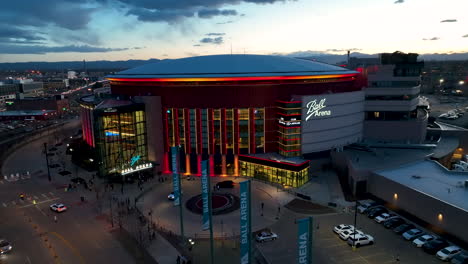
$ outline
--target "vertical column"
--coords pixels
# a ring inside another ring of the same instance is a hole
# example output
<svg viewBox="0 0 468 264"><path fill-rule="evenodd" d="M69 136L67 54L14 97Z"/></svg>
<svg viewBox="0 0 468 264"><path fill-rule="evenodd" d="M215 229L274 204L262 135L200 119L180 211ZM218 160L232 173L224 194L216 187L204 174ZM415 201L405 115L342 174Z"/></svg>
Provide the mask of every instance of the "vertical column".
<svg viewBox="0 0 468 264"><path fill-rule="evenodd" d="M184 114L184 126L185 144L185 152L186 154L190 154L191 152L191 135L190 116L190 109L185 108L184 110L183 108Z"/></svg>
<svg viewBox="0 0 468 264"><path fill-rule="evenodd" d="M226 155L224 154L222 154L222 175L220 176L227 176L226 160Z"/></svg>
<svg viewBox="0 0 468 264"><path fill-rule="evenodd" d="M208 117L207 120L208 129L209 147L208 145L209 153L209 170L210 176L214 176L214 160L215 148L215 144L214 139L215 141L214 128L214 110L212 109L208 109L207 112Z"/></svg>
<svg viewBox="0 0 468 264"><path fill-rule="evenodd" d="M185 159L186 169L186 173L184 174L189 175L191 174L190 161L190 154L185 154Z"/></svg>
<svg viewBox="0 0 468 264"><path fill-rule="evenodd" d="M196 109L196 140L197 144L196 149L198 155L202 154L203 150L203 143L202 124L202 120L201 109Z"/></svg>
<svg viewBox="0 0 468 264"><path fill-rule="evenodd" d="M209 155L209 172L210 176L215 176L214 171L214 159L213 155Z"/></svg>
<svg viewBox="0 0 468 264"><path fill-rule="evenodd" d="M238 156L236 153L234 156L234 176L239 176L239 161Z"/></svg>
<svg viewBox="0 0 468 264"><path fill-rule="evenodd" d="M234 152L235 154L239 154L239 140L240 136L239 119L239 109L234 109Z"/></svg>
<svg viewBox="0 0 468 264"><path fill-rule="evenodd" d="M227 146L227 128L226 113L226 109L222 107L221 112L221 142L222 166L222 176L227 176L227 166L226 162Z"/></svg>
<svg viewBox="0 0 468 264"><path fill-rule="evenodd" d="M255 131L255 117L254 108L249 108L249 153L253 153L252 154L256 153Z"/></svg>
<svg viewBox="0 0 468 264"><path fill-rule="evenodd" d="M226 113L226 109L224 108L222 109L221 110L221 131L221 154L225 155L226 153L227 155L227 128Z"/></svg>
<svg viewBox="0 0 468 264"><path fill-rule="evenodd" d="M202 169L200 163L201 165L202 159L202 154L197 154L197 161L198 167L197 176L201 176L202 172Z"/></svg>
<svg viewBox="0 0 468 264"><path fill-rule="evenodd" d="M179 125L179 120L178 115L179 109L175 108L174 107L172 112L171 112L173 116L173 126L175 146L181 145L180 144Z"/></svg>
<svg viewBox="0 0 468 264"><path fill-rule="evenodd" d="M208 132L209 142L209 154L211 155L215 154L215 145L214 122L214 110L212 109L208 109L208 119L207 117L208 124L208 128L209 134ZM211 168L210 169L211 171Z"/></svg>
<svg viewBox="0 0 468 264"><path fill-rule="evenodd" d="M163 173L171 173L169 162L170 141L169 140L169 125L168 118L169 120L169 115L168 111L170 111L169 109L164 107L163 110L163 126L164 146L163 167L162 169Z"/></svg>
<svg viewBox="0 0 468 264"><path fill-rule="evenodd" d="M191 174L191 170L190 165L191 165L190 161L191 145L191 138L190 113L190 109L185 108L184 110L183 108L184 114L184 124L185 146L185 151L186 155L185 156L186 162L185 160L186 170L186 175L190 175Z"/></svg>

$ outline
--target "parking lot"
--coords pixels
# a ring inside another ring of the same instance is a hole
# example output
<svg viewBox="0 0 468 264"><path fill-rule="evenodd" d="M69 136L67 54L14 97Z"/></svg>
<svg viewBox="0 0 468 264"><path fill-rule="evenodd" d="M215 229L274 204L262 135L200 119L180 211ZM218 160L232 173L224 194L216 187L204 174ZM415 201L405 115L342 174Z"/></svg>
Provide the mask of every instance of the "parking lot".
<svg viewBox="0 0 468 264"><path fill-rule="evenodd" d="M352 247L338 237L332 230L334 226L341 224L354 224L354 213L336 213L334 214L320 215L314 216L313 262L316 263L327 263L367 264L404 263L419 264L442 263L435 256L427 254L421 249L414 246L411 241L407 241L400 235L395 234L391 229L387 229L373 220L364 215L358 214L357 219L357 228L374 237L374 244L360 247L353 251ZM297 227L294 223L295 219L299 219L308 216L298 214L288 211L279 222L272 226L272 230L280 236L278 240L258 245L259 248L270 263L293 263L296 258L296 249L297 245L296 238ZM401 260L397 263L397 257Z"/></svg>

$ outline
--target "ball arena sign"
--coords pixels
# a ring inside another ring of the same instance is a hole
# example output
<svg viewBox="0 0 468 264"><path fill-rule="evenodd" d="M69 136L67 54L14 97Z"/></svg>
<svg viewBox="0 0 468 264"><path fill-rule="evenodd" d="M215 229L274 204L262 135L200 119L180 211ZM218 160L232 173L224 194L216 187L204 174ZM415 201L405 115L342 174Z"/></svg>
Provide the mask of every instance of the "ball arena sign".
<svg viewBox="0 0 468 264"><path fill-rule="evenodd" d="M322 111L322 109L327 107L325 103L326 102L326 98L324 98L319 101L316 99L313 100L307 103L306 108L308 109L307 112L307 116L305 121L307 121L311 118L314 117L329 116L331 115L331 111L330 110L326 110Z"/></svg>

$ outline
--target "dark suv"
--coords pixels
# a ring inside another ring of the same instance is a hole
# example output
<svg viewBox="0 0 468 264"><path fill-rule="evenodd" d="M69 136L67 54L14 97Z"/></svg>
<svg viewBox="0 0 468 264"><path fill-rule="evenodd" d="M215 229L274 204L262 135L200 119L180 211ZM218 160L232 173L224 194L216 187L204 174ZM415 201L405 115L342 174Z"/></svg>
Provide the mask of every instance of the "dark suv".
<svg viewBox="0 0 468 264"><path fill-rule="evenodd" d="M406 224L403 224L393 229L393 231L397 234L402 234L407 231L416 227L412 224L404 223Z"/></svg>
<svg viewBox="0 0 468 264"><path fill-rule="evenodd" d="M370 211L369 212L368 217L372 219L384 213L387 213L388 211L388 210L382 207L379 207L374 209Z"/></svg>
<svg viewBox="0 0 468 264"><path fill-rule="evenodd" d="M222 181L217 183L215 186L217 189L224 188L234 188L234 182L231 180L225 180L227 181Z"/></svg>
<svg viewBox="0 0 468 264"><path fill-rule="evenodd" d="M444 248L449 246L449 243L446 241L442 239L436 239L423 244L422 248L426 253L431 254L435 254L440 250Z"/></svg>
<svg viewBox="0 0 468 264"><path fill-rule="evenodd" d="M461 253L457 255L452 258L451 263L454 264L468 264L468 253Z"/></svg>
<svg viewBox="0 0 468 264"><path fill-rule="evenodd" d="M407 222L401 218L399 217L395 218L393 218L388 220L383 223L383 226L388 229L392 229L401 225Z"/></svg>

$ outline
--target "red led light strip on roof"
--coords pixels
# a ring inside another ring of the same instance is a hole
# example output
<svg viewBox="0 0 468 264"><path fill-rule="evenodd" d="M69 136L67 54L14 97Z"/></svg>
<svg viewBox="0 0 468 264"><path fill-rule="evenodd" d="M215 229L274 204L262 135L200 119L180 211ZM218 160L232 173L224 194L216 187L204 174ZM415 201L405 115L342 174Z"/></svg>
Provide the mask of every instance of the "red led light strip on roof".
<svg viewBox="0 0 468 264"><path fill-rule="evenodd" d="M266 76L244 77L228 77L196 78L111 78L106 78L111 81L126 82L209 82L232 81L253 81L276 80L295 80L318 79L326 79L339 78L352 77L358 75L353 73L354 74L339 74L319 75L297 76Z"/></svg>

